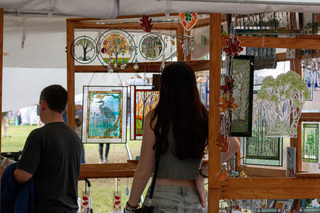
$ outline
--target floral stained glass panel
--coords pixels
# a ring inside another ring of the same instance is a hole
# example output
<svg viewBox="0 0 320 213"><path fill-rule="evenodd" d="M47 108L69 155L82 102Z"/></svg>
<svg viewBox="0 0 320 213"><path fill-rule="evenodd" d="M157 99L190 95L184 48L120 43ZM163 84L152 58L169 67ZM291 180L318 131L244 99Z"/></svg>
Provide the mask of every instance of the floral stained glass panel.
<svg viewBox="0 0 320 213"><path fill-rule="evenodd" d="M158 102L159 96L159 92L157 91L152 91L152 87L150 86L131 86L131 117L130 121L131 129L131 140L138 140L142 139L143 131L143 125L145 117L148 112L155 107Z"/></svg>

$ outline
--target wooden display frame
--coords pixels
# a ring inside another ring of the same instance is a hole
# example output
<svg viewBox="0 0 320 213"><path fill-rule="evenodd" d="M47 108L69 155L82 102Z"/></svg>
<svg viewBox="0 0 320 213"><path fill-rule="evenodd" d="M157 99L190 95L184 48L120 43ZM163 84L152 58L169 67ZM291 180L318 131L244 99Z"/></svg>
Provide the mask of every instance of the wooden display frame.
<svg viewBox="0 0 320 213"><path fill-rule="evenodd" d="M144 28L138 23L131 23L111 24L105 25L95 23L99 19L81 18L72 18L67 20L66 29L67 27L67 77L68 105L68 125L75 129L75 104L74 100L75 90L75 73L84 73L107 72L106 68L101 65L76 65L72 55L71 48L73 42L75 38L75 30L80 29L109 29L114 28L140 30L143 31ZM80 179L89 178L102 178L125 177L133 177L136 164L129 163L107 164L85 164L81 165L81 173L79 177ZM148 72L160 72L160 67L162 62L145 62L143 63L138 63L140 69L136 70L129 64L128 68L114 72L132 73L145 72L144 67L148 67ZM183 34L183 28L180 24L174 23L175 24L167 23L154 23L153 30L175 30L177 38L179 34ZM209 70L209 60L191 61L190 54L187 58L187 63L196 71ZM209 25L209 18L204 18L206 19L199 20L195 28ZM178 55L178 60L184 60L183 53L182 44L180 44L177 49ZM127 16L125 17L117 17L120 18L140 18L140 16ZM165 16L165 14L155 14L150 17L157 16ZM166 62L167 65L173 62ZM177 14L169 14L172 15L179 15Z"/></svg>
<svg viewBox="0 0 320 213"><path fill-rule="evenodd" d="M220 150L215 144L219 127L220 114L218 108L215 107L219 100L219 93L215 93L210 94L209 145L209 195L208 199L209 205L209 212L219 212L219 199L300 199L320 197L320 189L313 187L320 184L320 179L318 175L311 177L305 174L296 178L230 178L223 182L216 180L216 174L220 168ZM129 24L97 25L94 19L67 19L67 89L69 94L68 107L68 123L73 129L75 125L74 120L75 113L74 110L74 103L75 73L80 72L106 72L105 68L101 66L75 66L71 53L70 48L74 38L75 29L96 29L109 28L136 29L143 29L139 24ZM198 21L197 27L210 25L210 60L206 61L191 61L187 58L188 63L197 71L210 69L210 91L219 91L220 87L221 55L221 47L224 45L226 37L221 35L221 14L211 14L210 18ZM252 37L238 36L242 46L255 47L280 48L301 49L308 47L312 47L312 49L320 49L320 40L318 36L298 36L294 38ZM123 175L129 176L133 175L135 166L131 164L107 164L102 166L90 165L83 165L80 177L88 177L90 174L95 173L94 177L120 177ZM301 138L291 139L291 146L297 147L297 172L301 171ZM320 113L303 113L300 121L320 121ZM147 63L151 72L158 71L161 64L160 62L151 62ZM154 23L153 29L163 29L172 28L163 23ZM291 63L299 74L299 55L295 60L291 60ZM181 45L178 49L178 60L183 60ZM174 25L178 36L183 29L178 25ZM144 72L141 70L127 69L120 72ZM298 136L302 131L298 129ZM0 45L0 50L2 53L2 45ZM282 54L283 61L286 58Z"/></svg>

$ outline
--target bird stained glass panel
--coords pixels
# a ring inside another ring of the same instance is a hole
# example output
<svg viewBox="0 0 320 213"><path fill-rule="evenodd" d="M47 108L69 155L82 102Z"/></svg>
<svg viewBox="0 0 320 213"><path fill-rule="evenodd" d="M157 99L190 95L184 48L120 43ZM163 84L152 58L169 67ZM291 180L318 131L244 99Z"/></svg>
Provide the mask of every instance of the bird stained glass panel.
<svg viewBox="0 0 320 213"><path fill-rule="evenodd" d="M126 105L125 101L127 96L127 91L125 87L93 87L84 87L84 112L83 137L83 142L114 143L126 141Z"/></svg>
<svg viewBox="0 0 320 213"><path fill-rule="evenodd" d="M159 96L159 92L157 91L152 91L152 86L132 86L131 89L132 98L131 101L131 140L137 140L142 139L143 131L143 123L146 115L149 111L155 107L158 102Z"/></svg>

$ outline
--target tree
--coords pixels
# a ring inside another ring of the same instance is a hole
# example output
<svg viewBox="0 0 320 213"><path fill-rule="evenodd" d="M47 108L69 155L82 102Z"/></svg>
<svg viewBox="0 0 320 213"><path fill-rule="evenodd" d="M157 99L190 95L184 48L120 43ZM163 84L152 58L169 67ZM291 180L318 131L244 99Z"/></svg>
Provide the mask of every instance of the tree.
<svg viewBox="0 0 320 213"><path fill-rule="evenodd" d="M271 76L266 77L262 82L261 90L258 93L258 97L263 100L262 103L264 107L267 112L266 114L268 122L271 127L269 134L278 135L286 135L295 136L297 133L297 129L298 123L301 113L302 107L305 101L305 100L309 98L308 88L301 78L301 76L294 71L290 71L280 75L275 79ZM288 128L288 123L290 123L290 115L292 118L292 123Z"/></svg>
<svg viewBox="0 0 320 213"><path fill-rule="evenodd" d="M87 58L87 53L91 51L95 48L95 45L92 43L93 42L85 38L78 40L75 44L75 46L82 46L83 50L83 59L81 60L85 61L89 60Z"/></svg>

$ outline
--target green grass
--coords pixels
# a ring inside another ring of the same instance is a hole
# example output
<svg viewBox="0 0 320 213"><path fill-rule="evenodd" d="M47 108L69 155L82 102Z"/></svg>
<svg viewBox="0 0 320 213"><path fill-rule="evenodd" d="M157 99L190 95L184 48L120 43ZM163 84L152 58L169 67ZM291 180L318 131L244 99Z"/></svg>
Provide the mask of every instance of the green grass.
<svg viewBox="0 0 320 213"><path fill-rule="evenodd" d="M92 183L91 189L93 209L95 213L97 212L99 213L112 212L113 194L117 190L116 185L116 181L118 184L118 192L121 192L122 196L122 201L123 207L128 198L125 193L128 186L129 190L131 188L132 178L122 178L118 179L112 178L107 178L105 179L90 179L91 185ZM19 126L10 125L8 130L8 134L12 137L4 137L3 130L2 133L1 152L16 152L22 150L24 146L27 137L30 132L37 127L36 125L30 126L29 125ZM126 149L125 144L111 144L108 157L109 163L125 163L129 158ZM84 144L86 163L90 164L99 162L99 144ZM140 151L141 141L129 141L129 132L128 130L128 145L133 159L135 159L135 156L139 155ZM85 185L84 181L79 181L79 198L85 189Z"/></svg>

